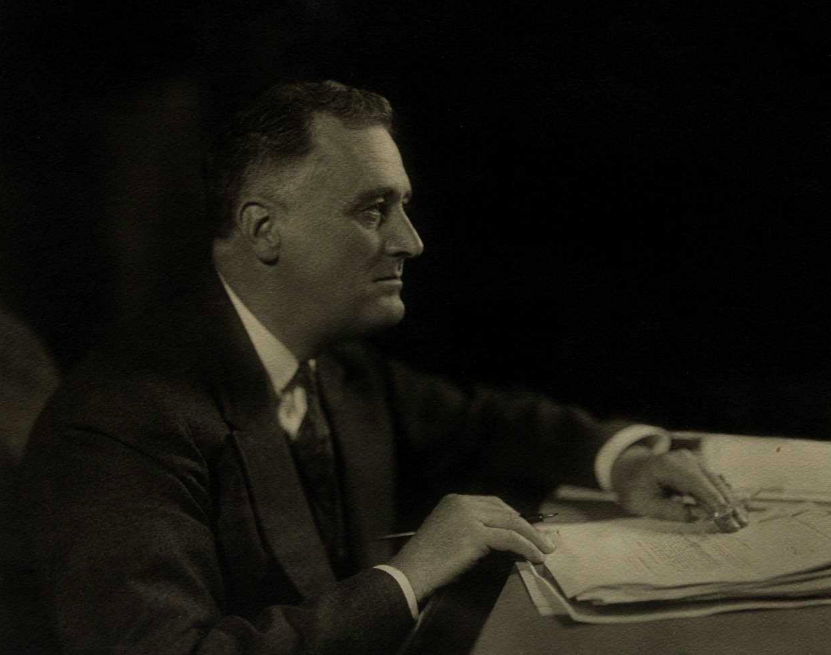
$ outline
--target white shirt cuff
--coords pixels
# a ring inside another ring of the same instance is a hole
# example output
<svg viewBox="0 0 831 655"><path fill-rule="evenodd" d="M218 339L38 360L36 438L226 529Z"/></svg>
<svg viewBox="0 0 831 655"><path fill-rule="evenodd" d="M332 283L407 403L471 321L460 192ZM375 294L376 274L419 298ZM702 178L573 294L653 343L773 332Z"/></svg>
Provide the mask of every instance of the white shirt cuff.
<svg viewBox="0 0 831 655"><path fill-rule="evenodd" d="M663 454L670 450L672 440L671 436L667 431L657 427L646 425L635 424L622 429L605 442L597 453L594 464L595 476L600 487L606 491L612 491L611 474L614 463L623 451L635 443L645 439L652 439L651 448L655 455Z"/></svg>
<svg viewBox="0 0 831 655"><path fill-rule="evenodd" d="M384 571L393 577L399 584L408 604L412 617L417 620L419 616L419 611L416 596L409 580L404 573L394 567L386 565L377 565L372 568Z"/></svg>

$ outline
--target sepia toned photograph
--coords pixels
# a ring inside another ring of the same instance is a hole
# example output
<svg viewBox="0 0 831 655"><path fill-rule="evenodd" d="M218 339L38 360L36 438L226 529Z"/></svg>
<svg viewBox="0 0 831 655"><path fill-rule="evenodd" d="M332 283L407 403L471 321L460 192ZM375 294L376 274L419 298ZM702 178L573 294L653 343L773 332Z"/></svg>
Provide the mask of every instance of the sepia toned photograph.
<svg viewBox="0 0 831 655"><path fill-rule="evenodd" d="M0 653L14 655L463 655L550 653L598 655L781 655L831 652L831 430L831 8L826 3L668 2L453 3L407 0L289 0L285 2L7 2L0 5Z"/></svg>

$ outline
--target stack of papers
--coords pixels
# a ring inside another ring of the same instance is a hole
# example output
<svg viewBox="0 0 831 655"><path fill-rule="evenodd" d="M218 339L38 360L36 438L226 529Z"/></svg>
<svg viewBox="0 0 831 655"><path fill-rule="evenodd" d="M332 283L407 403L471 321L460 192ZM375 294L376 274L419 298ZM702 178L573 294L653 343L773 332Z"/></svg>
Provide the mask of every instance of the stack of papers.
<svg viewBox="0 0 831 655"><path fill-rule="evenodd" d="M733 487L760 500L781 500L785 501L808 500L819 502L831 502L831 445L827 442L776 437L755 437L719 434L709 434L702 437L700 443L700 455L705 465L715 472L723 475Z"/></svg>
<svg viewBox="0 0 831 655"><path fill-rule="evenodd" d="M782 503L765 511L753 513L750 526L732 534L716 533L710 522L685 524L640 518L625 518L594 522L545 526L557 546L540 571L525 563L519 570L538 608L544 613L553 613L557 604L576 620L599 623L639 621L703 615L740 609L786 607L831 603L831 513L826 505ZM548 598L551 611L543 611Z"/></svg>

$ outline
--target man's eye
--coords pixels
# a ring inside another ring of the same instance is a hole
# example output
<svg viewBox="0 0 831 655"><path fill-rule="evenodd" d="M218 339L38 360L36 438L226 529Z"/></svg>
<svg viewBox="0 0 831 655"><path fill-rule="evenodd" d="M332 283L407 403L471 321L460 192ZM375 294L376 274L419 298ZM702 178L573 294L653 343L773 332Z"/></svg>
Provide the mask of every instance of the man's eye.
<svg viewBox="0 0 831 655"><path fill-rule="evenodd" d="M384 204L377 204L362 210L361 215L364 223L369 227L377 228L383 223L386 217Z"/></svg>

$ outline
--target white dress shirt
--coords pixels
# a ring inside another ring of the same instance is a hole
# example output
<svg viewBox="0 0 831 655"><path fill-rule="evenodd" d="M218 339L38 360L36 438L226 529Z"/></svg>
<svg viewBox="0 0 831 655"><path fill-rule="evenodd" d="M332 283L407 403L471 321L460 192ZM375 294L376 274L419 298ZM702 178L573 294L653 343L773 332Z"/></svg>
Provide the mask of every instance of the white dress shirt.
<svg viewBox="0 0 831 655"><path fill-rule="evenodd" d="M299 362L286 346L257 319L220 275L220 279L254 346L256 352L265 369L280 400L278 411L278 421L291 439L295 439L307 408L305 390L299 385L285 393L286 387L294 376L299 366ZM671 443L671 435L662 429L645 425L631 425L617 433L602 446L595 459L594 468L598 484L605 490L611 490L611 470L616 459L625 449L637 442L649 439L654 453L659 454L669 450ZM414 619L419 615L417 600L411 584L404 573L390 565L379 565L374 567L391 575L398 583L402 590ZM309 363L314 370L313 360Z"/></svg>

